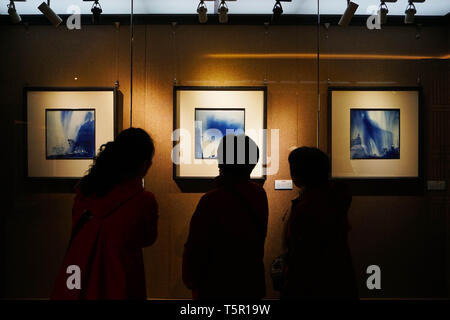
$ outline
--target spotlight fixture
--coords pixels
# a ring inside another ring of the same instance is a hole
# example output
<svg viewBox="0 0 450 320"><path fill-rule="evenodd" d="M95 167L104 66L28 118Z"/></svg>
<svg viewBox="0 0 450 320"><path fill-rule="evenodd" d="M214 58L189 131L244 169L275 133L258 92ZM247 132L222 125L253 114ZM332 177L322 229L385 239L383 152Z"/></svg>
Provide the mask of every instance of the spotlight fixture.
<svg viewBox="0 0 450 320"><path fill-rule="evenodd" d="M227 5L226 6L225 0L221 0L221 2L218 9L219 17L219 23L227 23L228 21L228 10L229 12Z"/></svg>
<svg viewBox="0 0 450 320"><path fill-rule="evenodd" d="M92 19L93 23L97 23L100 21L100 17L102 12L101 4L100 6L99 0L95 0L91 10L92 14L93 14Z"/></svg>
<svg viewBox="0 0 450 320"><path fill-rule="evenodd" d="M405 12L405 18L404 23L407 24L413 24L414 22L414 18L417 11L413 2L409 1L407 8Z"/></svg>
<svg viewBox="0 0 450 320"><path fill-rule="evenodd" d="M17 24L21 22L21 18L19 14L18 15L17 11L15 7L15 4L13 0L10 0L10 2L8 6L7 4L8 12L10 19L13 24Z"/></svg>
<svg viewBox="0 0 450 320"><path fill-rule="evenodd" d="M381 0L380 8L379 9L380 23L382 24L386 24L387 20L387 16L389 12L388 8L385 2L386 1Z"/></svg>
<svg viewBox="0 0 450 320"><path fill-rule="evenodd" d="M276 1L276 2L273 9L273 13L275 17L278 17L282 15L283 13L283 9L281 4L280 1Z"/></svg>
<svg viewBox="0 0 450 320"><path fill-rule="evenodd" d="M415 15L417 12L416 8L414 4L415 3L422 3L426 1L424 0L409 0L408 3L408 5L405 12L405 16L404 23L407 24L412 24L414 23Z"/></svg>
<svg viewBox="0 0 450 320"><path fill-rule="evenodd" d="M273 19L277 19L280 18L283 13L283 9L281 3L282 2L292 2L292 0L276 0L275 4L273 8Z"/></svg>
<svg viewBox="0 0 450 320"><path fill-rule="evenodd" d="M38 8L54 26L57 27L61 24L63 20L50 8L49 3L50 1L48 0L48 3L44 2L40 5L39 4Z"/></svg>
<svg viewBox="0 0 450 320"><path fill-rule="evenodd" d="M103 11L102 12L102 8L99 2L99 0L84 0L82 1L89 2L94 2L91 9L92 15L92 21L94 24L100 22L100 18Z"/></svg>
<svg viewBox="0 0 450 320"><path fill-rule="evenodd" d="M398 1L396 0L380 0L381 4L380 2L379 12L378 13L380 17L380 23L382 24L386 24L387 22L387 16L389 12L386 2L390 3L394 3Z"/></svg>
<svg viewBox="0 0 450 320"><path fill-rule="evenodd" d="M205 2L204 4L204 0L200 0L200 2L197 8L197 12L199 16L199 22L203 24L207 22L208 21L207 12L207 8Z"/></svg>
<svg viewBox="0 0 450 320"><path fill-rule="evenodd" d="M359 5L349 0L347 0L347 7L345 11L338 24L340 26L345 27L349 25L352 19L355 14L356 10L358 9Z"/></svg>

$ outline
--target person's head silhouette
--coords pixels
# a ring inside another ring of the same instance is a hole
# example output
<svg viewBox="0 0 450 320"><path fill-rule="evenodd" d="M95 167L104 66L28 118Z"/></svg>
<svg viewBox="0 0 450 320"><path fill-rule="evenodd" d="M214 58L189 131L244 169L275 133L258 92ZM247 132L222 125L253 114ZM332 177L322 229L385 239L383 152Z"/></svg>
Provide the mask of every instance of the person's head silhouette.
<svg viewBox="0 0 450 320"><path fill-rule="evenodd" d="M220 175L225 177L249 179L251 173L255 167L259 159L259 149L255 142L249 137L243 134L237 135L230 134L223 137L220 142L217 152L218 156L217 156Z"/></svg>
<svg viewBox="0 0 450 320"><path fill-rule="evenodd" d="M106 194L116 185L124 181L134 179L142 179L146 174L151 165L155 150L153 141L147 132L139 128L130 128L123 131L116 137L114 141L106 143L100 147L100 152L96 157L87 175L81 180L80 185L81 190L84 195L95 194L101 196Z"/></svg>
<svg viewBox="0 0 450 320"><path fill-rule="evenodd" d="M296 186L301 187L317 187L328 183L330 167L329 159L327 155L319 149L310 147L301 147L292 151L289 156L289 160L291 176Z"/></svg>

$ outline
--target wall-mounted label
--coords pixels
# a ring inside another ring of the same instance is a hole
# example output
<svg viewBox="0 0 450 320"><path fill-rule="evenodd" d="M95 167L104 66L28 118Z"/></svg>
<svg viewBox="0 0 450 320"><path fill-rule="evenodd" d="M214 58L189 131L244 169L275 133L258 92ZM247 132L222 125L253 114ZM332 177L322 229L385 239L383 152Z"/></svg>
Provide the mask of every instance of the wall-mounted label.
<svg viewBox="0 0 450 320"><path fill-rule="evenodd" d="M427 181L427 189L430 190L446 190L446 181L435 181L429 180L431 181Z"/></svg>
<svg viewBox="0 0 450 320"><path fill-rule="evenodd" d="M275 180L275 190L292 190L293 188L293 184L292 180Z"/></svg>

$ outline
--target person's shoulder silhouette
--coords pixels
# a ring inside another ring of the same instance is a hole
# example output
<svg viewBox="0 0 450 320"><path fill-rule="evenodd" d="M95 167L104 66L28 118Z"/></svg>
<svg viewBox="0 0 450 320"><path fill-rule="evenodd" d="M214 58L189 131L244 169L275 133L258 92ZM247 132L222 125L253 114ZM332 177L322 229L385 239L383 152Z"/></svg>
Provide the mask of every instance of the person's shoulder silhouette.
<svg viewBox="0 0 450 320"><path fill-rule="evenodd" d="M288 251L288 271L282 297L291 299L300 298L310 298L314 299L327 298L357 298L356 281L347 239L349 225L347 216L352 198L345 185L338 182L331 182L329 178L330 166L328 156L317 148L301 147L291 152L289 160L291 175L295 184L303 190L300 195L293 203L286 233L286 240ZM328 268L334 268L331 274Z"/></svg>
<svg viewBox="0 0 450 320"><path fill-rule="evenodd" d="M142 248L154 243L157 236L158 207L154 194L143 189L142 180L151 166L155 148L151 138L143 129L130 128L121 132L115 140L102 146L87 175L82 178L76 189L76 195L73 207L72 228L71 240L53 290L52 299L146 299L145 275L142 252ZM72 288L67 287L67 267L76 265L80 270L80 286Z"/></svg>
<svg viewBox="0 0 450 320"><path fill-rule="evenodd" d="M227 298L242 298L259 299L265 295L265 283L263 259L265 238L267 230L268 206L266 193L261 186L252 182L250 176L259 159L259 150L256 144L249 137L242 135L227 135L221 140L218 150L218 165L220 174L215 180L215 188L202 197L191 219L189 234L185 247L183 262L183 279L188 288L192 289L195 298L204 299Z"/></svg>

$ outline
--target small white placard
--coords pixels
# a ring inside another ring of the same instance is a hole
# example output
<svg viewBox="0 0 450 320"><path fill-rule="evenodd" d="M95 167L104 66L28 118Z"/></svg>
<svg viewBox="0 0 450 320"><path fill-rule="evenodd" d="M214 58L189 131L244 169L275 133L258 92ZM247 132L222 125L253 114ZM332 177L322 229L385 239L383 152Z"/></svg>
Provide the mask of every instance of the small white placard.
<svg viewBox="0 0 450 320"><path fill-rule="evenodd" d="M275 180L275 190L292 190L293 188L293 184L292 180Z"/></svg>
<svg viewBox="0 0 450 320"><path fill-rule="evenodd" d="M430 190L446 190L446 181L434 181L430 180L428 181L427 182L427 189Z"/></svg>

